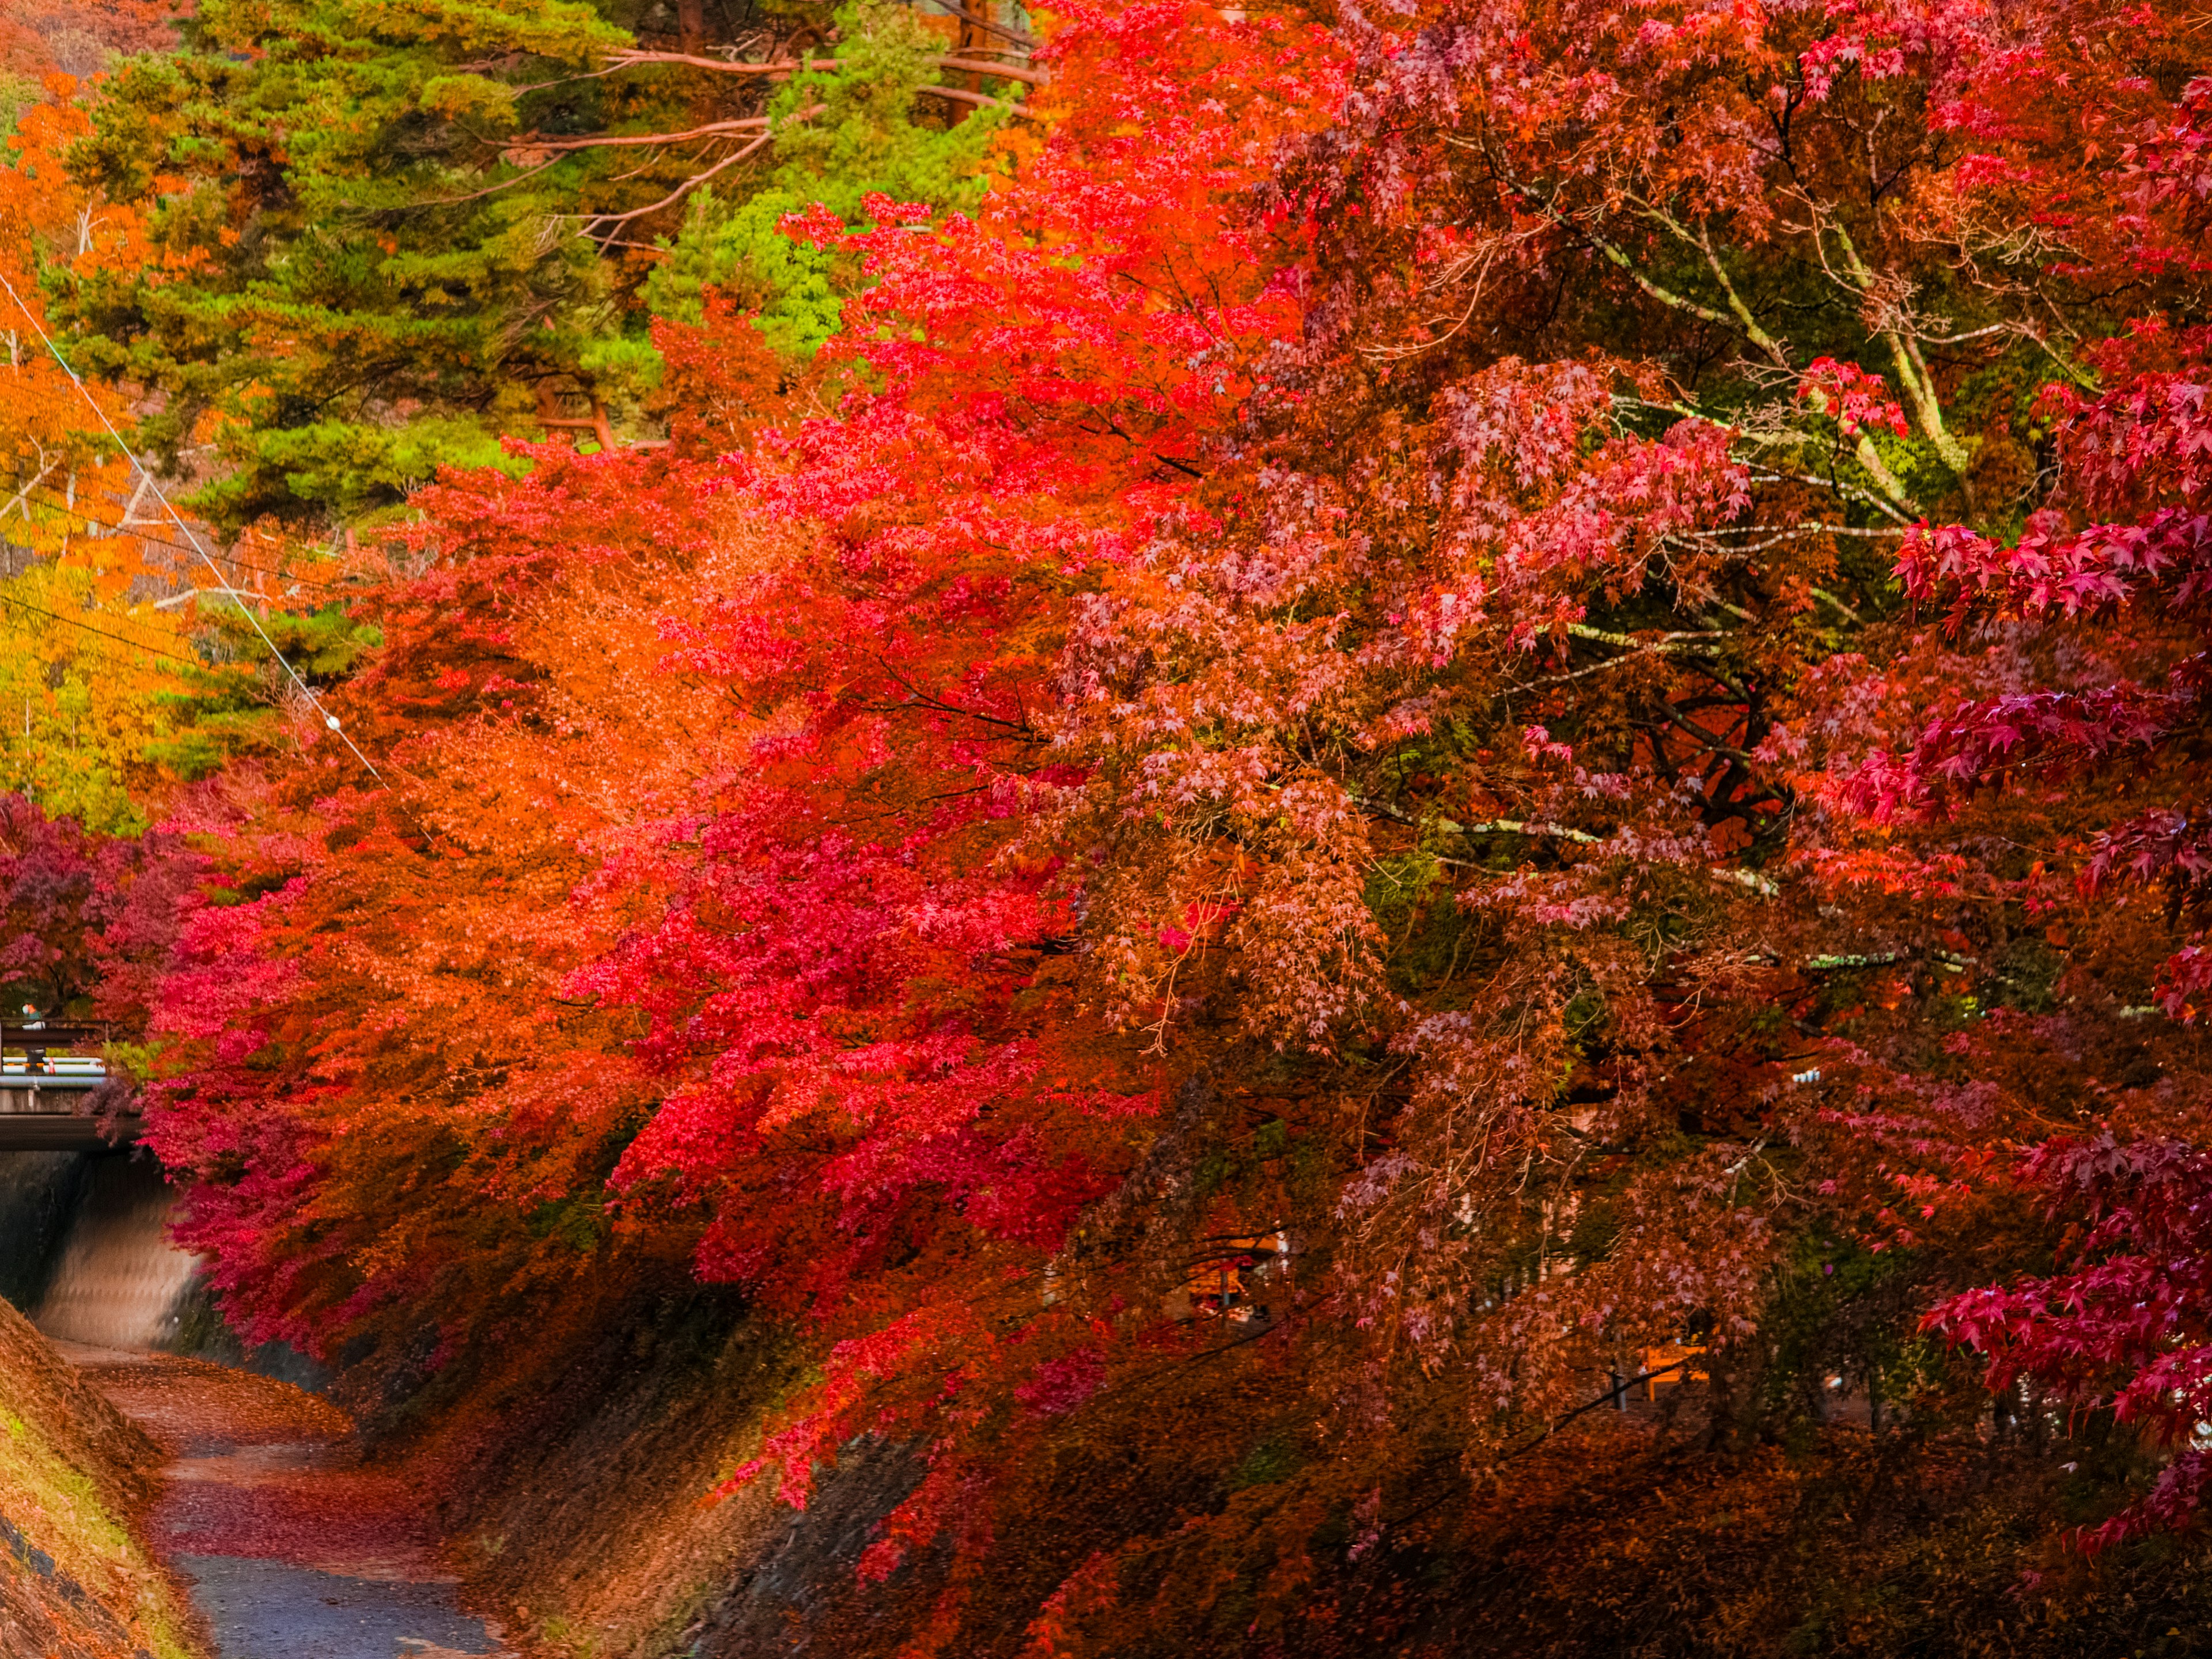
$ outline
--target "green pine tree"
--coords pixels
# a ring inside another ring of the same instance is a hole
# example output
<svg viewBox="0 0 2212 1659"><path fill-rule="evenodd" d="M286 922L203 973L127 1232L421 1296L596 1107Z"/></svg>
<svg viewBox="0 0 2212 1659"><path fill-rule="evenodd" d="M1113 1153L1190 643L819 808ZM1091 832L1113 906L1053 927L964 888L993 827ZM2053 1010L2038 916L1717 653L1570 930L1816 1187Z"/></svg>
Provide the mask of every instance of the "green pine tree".
<svg viewBox="0 0 2212 1659"><path fill-rule="evenodd" d="M840 9L837 72L809 71L779 89L771 112L787 123L777 145L778 166L749 197L727 199L708 185L694 194L682 233L669 245L671 258L653 268L646 288L654 312L689 323L701 319L704 289L719 288L756 316L770 344L787 357L809 356L840 325L842 285L854 278L829 251L782 236L776 228L782 216L819 202L856 228L866 222L862 200L872 193L947 210L973 208L987 187L982 167L989 141L1005 118L992 109L956 124L931 118L921 90L937 78L928 58L931 42L910 11L865 0ZM815 107L824 112L803 123L792 118Z"/></svg>
<svg viewBox="0 0 2212 1659"><path fill-rule="evenodd" d="M780 80L664 62L610 69L610 58L641 47L672 50L633 0L206 0L184 26L180 49L127 61L107 88L71 167L113 199L150 200L158 260L140 270L51 272L51 301L81 367L160 393L141 437L173 460L211 441L217 459L192 504L225 526L263 517L358 522L391 513L441 465L517 465L501 438L544 436L548 422L635 424L658 376L648 306L681 314L708 282L730 286L786 351L808 351L836 325L838 277L824 258L776 235L781 214L818 198L851 221L867 190L951 206L967 201L997 112L958 122L956 108L920 93L933 79L929 35L895 8L854 8L814 22L840 65ZM644 289L656 237L668 256ZM806 20L781 13L785 40Z"/></svg>

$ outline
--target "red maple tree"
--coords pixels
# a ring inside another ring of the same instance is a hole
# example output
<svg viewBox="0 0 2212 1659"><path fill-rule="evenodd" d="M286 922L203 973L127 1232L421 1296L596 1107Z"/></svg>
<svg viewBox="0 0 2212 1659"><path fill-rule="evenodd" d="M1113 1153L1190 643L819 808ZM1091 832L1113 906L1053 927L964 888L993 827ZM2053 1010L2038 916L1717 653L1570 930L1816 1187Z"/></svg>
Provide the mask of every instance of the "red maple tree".
<svg viewBox="0 0 2212 1659"><path fill-rule="evenodd" d="M1215 1435L1171 1502L1023 1557L1025 1639L1055 1652L1167 1615L1135 1590L1161 1554L1212 1612L1232 1580L1305 1595L1325 1522L1361 1561L1438 1474L1498 1469L1612 1398L1655 1346L1702 1349L1707 1439L1740 1447L1827 1412L1832 1376L1936 1425L1964 1395L1903 1352L1922 1312L2041 1389L2186 1440L2204 1413L2196 1082L2175 1033L2142 1013L2191 1018L2209 975L2200 938L2151 951L2147 917L2199 925L2207 428L2198 334L2132 320L2201 301L2205 100L2172 7L1472 3L1335 22L1163 2L1064 12L1045 52L1049 117L971 218L874 201L871 233L797 215L786 234L838 241L863 280L817 366L787 374L726 305L671 331L671 444L597 455L533 447L528 477L448 477L378 558L383 654L338 700L376 778L330 739L202 791L178 825L228 836L228 890L191 917L161 1000L155 1146L195 1181L185 1227L248 1333L457 1369L527 1324L535 1299L649 1255L741 1285L821 1362L743 1468L799 1502L860 1435L914 1445L926 1472L863 1560L875 1578L952 1539L917 1626L944 1651L982 1607L1035 1472L1157 1396L1200 1411L1194 1375L1233 1376L1256 1422ZM1911 1305L1792 1332L1807 1250L1846 1237L1912 1252ZM2002 1172L2019 1175L2084 1228L2058 1274L1990 1291L2025 1219ZM2202 1476L2187 1449L2120 1533L2185 1513Z"/></svg>

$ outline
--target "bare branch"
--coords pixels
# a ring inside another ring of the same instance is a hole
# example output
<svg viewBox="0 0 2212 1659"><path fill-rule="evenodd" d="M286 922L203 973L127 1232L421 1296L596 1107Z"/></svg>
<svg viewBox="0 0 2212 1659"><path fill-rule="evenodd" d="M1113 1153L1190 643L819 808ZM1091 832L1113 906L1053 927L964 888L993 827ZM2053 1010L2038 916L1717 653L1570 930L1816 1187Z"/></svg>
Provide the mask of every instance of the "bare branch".
<svg viewBox="0 0 2212 1659"><path fill-rule="evenodd" d="M757 63L733 61L683 53L638 50L612 54L607 59L612 70L659 64L675 64L728 74L771 76L787 75L806 68L837 69L841 60L832 59L797 60L787 59Z"/></svg>
<svg viewBox="0 0 2212 1659"><path fill-rule="evenodd" d="M682 53L638 51L619 54L611 60L618 67L665 63L733 75L782 76L810 70L833 71L844 68L843 60L836 58L785 59L763 63L734 62ZM930 55L921 60L937 67L955 70L1042 87L1049 84L1049 76L1034 69L950 55Z"/></svg>
<svg viewBox="0 0 2212 1659"><path fill-rule="evenodd" d="M1033 120L1040 120L1043 118L1020 104L960 89L933 85L920 88L920 92L981 107L1003 109L1015 116Z"/></svg>
<svg viewBox="0 0 2212 1659"><path fill-rule="evenodd" d="M684 180L672 192L653 204L617 215L588 215L584 234L595 235L601 228L622 224L672 206L693 189L731 167L746 160L772 142L773 132L763 132L757 139L701 173ZM807 113L818 113L822 106Z"/></svg>
<svg viewBox="0 0 2212 1659"><path fill-rule="evenodd" d="M569 139L518 137L505 147L509 151L566 152L605 148L663 145L740 131L758 131L770 125L770 117L760 116L712 123L684 131L631 135L611 135Z"/></svg>
<svg viewBox="0 0 2212 1659"><path fill-rule="evenodd" d="M1569 630L1575 635L1624 648L1624 654L1580 668L1524 682L1516 689L1532 690L1565 684L1609 670L1644 657L1691 654L1709 647L1709 642L1727 638L1724 634L1716 631L1669 633L1655 640L1640 641L1631 636L1607 633L1577 624Z"/></svg>

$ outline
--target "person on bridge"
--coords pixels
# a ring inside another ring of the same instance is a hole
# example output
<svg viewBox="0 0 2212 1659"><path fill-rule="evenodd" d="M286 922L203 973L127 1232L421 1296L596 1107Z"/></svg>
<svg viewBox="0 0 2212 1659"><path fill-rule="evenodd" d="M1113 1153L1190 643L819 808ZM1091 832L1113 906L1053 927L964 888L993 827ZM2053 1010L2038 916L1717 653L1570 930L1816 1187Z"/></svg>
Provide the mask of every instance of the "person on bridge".
<svg viewBox="0 0 2212 1659"><path fill-rule="evenodd" d="M46 1070L47 1054L45 1047L35 1047L26 1044L26 1071L35 1073ZM21 1007L25 1021L24 1029L27 1032L46 1030L46 1023L42 1015L34 1004L26 1002Z"/></svg>

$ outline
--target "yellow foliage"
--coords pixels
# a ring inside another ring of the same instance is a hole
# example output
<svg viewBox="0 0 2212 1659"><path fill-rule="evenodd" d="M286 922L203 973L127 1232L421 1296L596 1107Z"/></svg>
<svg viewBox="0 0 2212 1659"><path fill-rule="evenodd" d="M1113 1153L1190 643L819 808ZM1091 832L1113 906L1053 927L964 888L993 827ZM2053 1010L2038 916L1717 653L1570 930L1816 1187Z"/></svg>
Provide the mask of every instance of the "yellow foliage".
<svg viewBox="0 0 2212 1659"><path fill-rule="evenodd" d="M122 609L97 605L103 574L79 564L40 564L0 583L0 790L24 793L53 813L71 815L99 831L132 834L145 828L143 805L161 775L147 757L148 747L174 730L170 708L195 686L193 652L176 622L146 601Z"/></svg>
<svg viewBox="0 0 2212 1659"><path fill-rule="evenodd" d="M190 610L156 610L157 602L191 583L174 530L151 524L157 509L131 458L120 453L86 397L96 398L119 426L131 414L112 388L81 388L39 342L40 270L53 264L125 264L148 257L139 216L131 206L89 197L69 180L60 155L90 127L66 76L47 82L48 100L23 112L0 160L0 274L10 293L0 290L0 790L22 792L52 812L76 817L98 830L128 833L144 828L149 794L163 779L148 748L173 733L183 701L208 683L189 636ZM129 519L145 526L153 541L107 531Z"/></svg>

